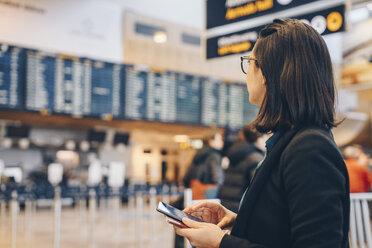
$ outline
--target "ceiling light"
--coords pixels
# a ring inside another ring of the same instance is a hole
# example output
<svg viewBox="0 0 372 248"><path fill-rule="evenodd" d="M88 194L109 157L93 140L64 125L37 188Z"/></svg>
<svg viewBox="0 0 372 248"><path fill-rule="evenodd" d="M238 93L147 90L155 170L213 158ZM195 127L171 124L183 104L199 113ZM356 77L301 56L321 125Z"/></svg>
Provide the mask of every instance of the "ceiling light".
<svg viewBox="0 0 372 248"><path fill-rule="evenodd" d="M0 50L4 52L6 52L8 50L8 46L4 44L0 46Z"/></svg>
<svg viewBox="0 0 372 248"><path fill-rule="evenodd" d="M195 139L197 140L192 140L190 143L191 147L193 147L195 149L201 149L203 146L203 141L199 139Z"/></svg>
<svg viewBox="0 0 372 248"><path fill-rule="evenodd" d="M159 31L155 33L153 37L154 42L157 43L165 43L167 40L167 34L163 31Z"/></svg>

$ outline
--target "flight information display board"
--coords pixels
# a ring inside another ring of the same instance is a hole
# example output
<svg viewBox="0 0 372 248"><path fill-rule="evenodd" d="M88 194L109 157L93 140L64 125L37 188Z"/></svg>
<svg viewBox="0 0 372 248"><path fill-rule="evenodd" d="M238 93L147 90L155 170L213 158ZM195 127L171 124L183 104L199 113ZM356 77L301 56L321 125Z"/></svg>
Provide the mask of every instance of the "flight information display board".
<svg viewBox="0 0 372 248"><path fill-rule="evenodd" d="M150 72L148 75L147 82L147 119L152 121L171 122L176 122L176 112L177 108L176 103L176 85L175 78L170 76L165 73L154 73Z"/></svg>
<svg viewBox="0 0 372 248"><path fill-rule="evenodd" d="M23 91L25 83L25 67L26 69L25 62L26 50L18 47L9 46L0 44L0 108L17 109L22 109L24 102L24 93Z"/></svg>
<svg viewBox="0 0 372 248"><path fill-rule="evenodd" d="M26 99L26 109L36 111L46 110L46 112L76 116L108 117L107 115L117 118L122 117L122 108L121 65L95 61L87 59L69 58L46 56L41 53L30 51L27 55L27 76Z"/></svg>
<svg viewBox="0 0 372 248"><path fill-rule="evenodd" d="M219 105L220 107L219 100L219 86L220 86L222 82L221 81L209 78L203 78L201 89L201 124L206 126L211 125L218 125L219 119Z"/></svg>
<svg viewBox="0 0 372 248"><path fill-rule="evenodd" d="M53 109L55 113L68 114L75 116L90 115L90 102L88 102L90 97L90 82L84 79L84 68L82 63L77 59L71 59L57 58L55 62L55 75L54 88L55 92L54 107Z"/></svg>
<svg viewBox="0 0 372 248"><path fill-rule="evenodd" d="M125 66L125 74L124 79L125 77L124 103L124 107L125 111L124 112L125 118L139 120L147 120L147 99L146 95L147 89L147 83L148 71L136 69L134 66Z"/></svg>
<svg viewBox="0 0 372 248"><path fill-rule="evenodd" d="M26 82L26 109L34 111L40 111L44 110L50 113L52 112L55 98L54 95L55 68L56 58L36 51L29 50L27 53L27 59Z"/></svg>
<svg viewBox="0 0 372 248"><path fill-rule="evenodd" d="M122 116L122 88L121 84L122 78L121 65L117 64L107 63L95 61L94 63L92 60L91 67L89 67L89 63L85 63L86 76L90 77L91 89L91 106L90 115L94 116L103 117L110 115L113 117L117 118ZM88 95L88 91L83 93ZM91 71L91 75L89 75L89 71ZM85 81L90 82L86 78Z"/></svg>
<svg viewBox="0 0 372 248"><path fill-rule="evenodd" d="M75 116L84 116L105 117L109 115L113 117L121 117L121 65L90 60L88 59L67 59L57 58L56 63L55 92L55 100L54 111L57 113L69 114Z"/></svg>
<svg viewBox="0 0 372 248"><path fill-rule="evenodd" d="M81 58L50 54L33 50L28 50L21 48L0 46L0 107L11 109L23 109L33 111L39 111L52 114L63 114L78 117L92 117L140 120L208 126L213 125L220 127L239 128L256 116L258 108L249 103L248 95L245 84L226 84L219 79L171 71L154 72L143 66L116 64Z"/></svg>
<svg viewBox="0 0 372 248"><path fill-rule="evenodd" d="M225 84L218 80L213 80L209 78L206 78L202 85L202 95L201 99L202 103L202 125L214 125L222 127L237 128L241 128L244 124L253 120L256 116L258 111L258 107L250 103L248 93L245 85L239 84Z"/></svg>
<svg viewBox="0 0 372 248"><path fill-rule="evenodd" d="M176 122L180 123L191 124L200 124L201 116L201 98L200 93L201 77L193 75L186 74L173 72L167 72L168 76L170 77L172 82L175 82L176 88Z"/></svg>
<svg viewBox="0 0 372 248"><path fill-rule="evenodd" d="M126 66L125 73L125 88L124 92L125 98L125 117L129 119L156 121L175 123L196 124L200 124L200 77L176 72L153 72L139 69L133 66Z"/></svg>

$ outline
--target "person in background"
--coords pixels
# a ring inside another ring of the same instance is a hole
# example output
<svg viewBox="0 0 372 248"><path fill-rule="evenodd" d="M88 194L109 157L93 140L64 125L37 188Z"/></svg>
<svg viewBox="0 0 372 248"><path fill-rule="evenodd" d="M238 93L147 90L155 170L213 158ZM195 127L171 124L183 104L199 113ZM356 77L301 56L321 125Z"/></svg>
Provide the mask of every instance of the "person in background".
<svg viewBox="0 0 372 248"><path fill-rule="evenodd" d="M183 179L184 186L187 188L192 188L194 192L196 189L192 187L195 183L201 187L208 185L214 185L213 188L215 188L214 195L208 196L203 198L215 198L217 195L217 190L222 184L224 180L224 174L223 170L221 166L221 150L224 144L223 139L221 134L217 132L212 132L203 137L203 147L199 150L197 152L193 159L191 164L188 169Z"/></svg>
<svg viewBox="0 0 372 248"><path fill-rule="evenodd" d="M368 158L367 154L363 151L363 149L360 145L356 144L353 145L353 146L357 151L358 157L357 159L359 164L364 165L362 166L368 167Z"/></svg>
<svg viewBox="0 0 372 248"><path fill-rule="evenodd" d="M250 102L261 107L252 126L261 132L273 134L266 143L266 152L264 158L257 166L255 175L242 198L238 213L234 213L218 203L204 201L187 207L184 212L200 218L206 223L197 222L187 218L181 219L188 228L173 227L177 234L186 237L193 246L200 248L266 248L302 248L306 247L327 248L349 248L348 240L350 209L349 178L344 160L333 138L331 128L336 126L334 103L336 94L331 60L326 43L318 32L311 26L299 20L287 19L277 19L262 29L250 55L241 57L241 66L246 78ZM230 235L221 229L232 228Z"/></svg>
<svg viewBox="0 0 372 248"><path fill-rule="evenodd" d="M363 158L366 156L360 147L355 145L353 146L347 146L344 150L344 156L349 175L350 187L350 193L356 193L367 192L371 190L372 174L365 163L362 162L367 160Z"/></svg>
<svg viewBox="0 0 372 248"><path fill-rule="evenodd" d="M244 192L248 186L254 174L254 172L259 162L263 159L264 151L266 150L265 143L268 137L268 134L263 134L254 129L247 123L240 131L235 142L230 148L227 153L227 156L229 160L229 166L225 173L225 179L219 193L219 197L223 206L237 213L238 211L240 200Z"/></svg>
<svg viewBox="0 0 372 248"><path fill-rule="evenodd" d="M221 133L212 131L203 137L203 146L195 155L183 178L183 183L185 188L191 188L193 192L193 198L194 200L210 198L216 198L218 191L224 180L224 173L221 164L221 150L223 147L224 143ZM182 248L184 245L183 238L175 234L175 248ZM170 204L177 208L181 209L184 207L183 202L184 200L182 196L180 199Z"/></svg>

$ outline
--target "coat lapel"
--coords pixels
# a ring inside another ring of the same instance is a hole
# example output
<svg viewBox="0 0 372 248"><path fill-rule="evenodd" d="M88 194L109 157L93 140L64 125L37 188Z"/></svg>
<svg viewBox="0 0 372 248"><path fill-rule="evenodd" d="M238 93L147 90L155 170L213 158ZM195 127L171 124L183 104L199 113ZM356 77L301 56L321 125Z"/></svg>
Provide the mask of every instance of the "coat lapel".
<svg viewBox="0 0 372 248"><path fill-rule="evenodd" d="M249 222L250 216L255 203L261 191L263 186L267 181L270 175L273 168L279 164L281 155L283 151L289 142L297 132L299 129L291 129L282 134L282 135L272 149L267 155L264 161L261 166L257 171L245 195L240 209L236 220L232 230L232 235L240 236L244 235L246 228L247 222Z"/></svg>

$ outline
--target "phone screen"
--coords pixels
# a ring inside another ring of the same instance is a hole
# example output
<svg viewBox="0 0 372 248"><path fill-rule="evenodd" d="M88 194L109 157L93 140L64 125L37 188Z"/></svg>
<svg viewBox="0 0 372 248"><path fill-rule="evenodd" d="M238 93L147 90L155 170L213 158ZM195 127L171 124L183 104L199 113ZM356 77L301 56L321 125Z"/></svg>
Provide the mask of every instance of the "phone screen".
<svg viewBox="0 0 372 248"><path fill-rule="evenodd" d="M200 219L191 215L188 214L174 207L163 202L159 202L157 209L160 212L164 214L169 217L179 221L182 222L182 218L188 218L192 220L200 222L205 222Z"/></svg>

